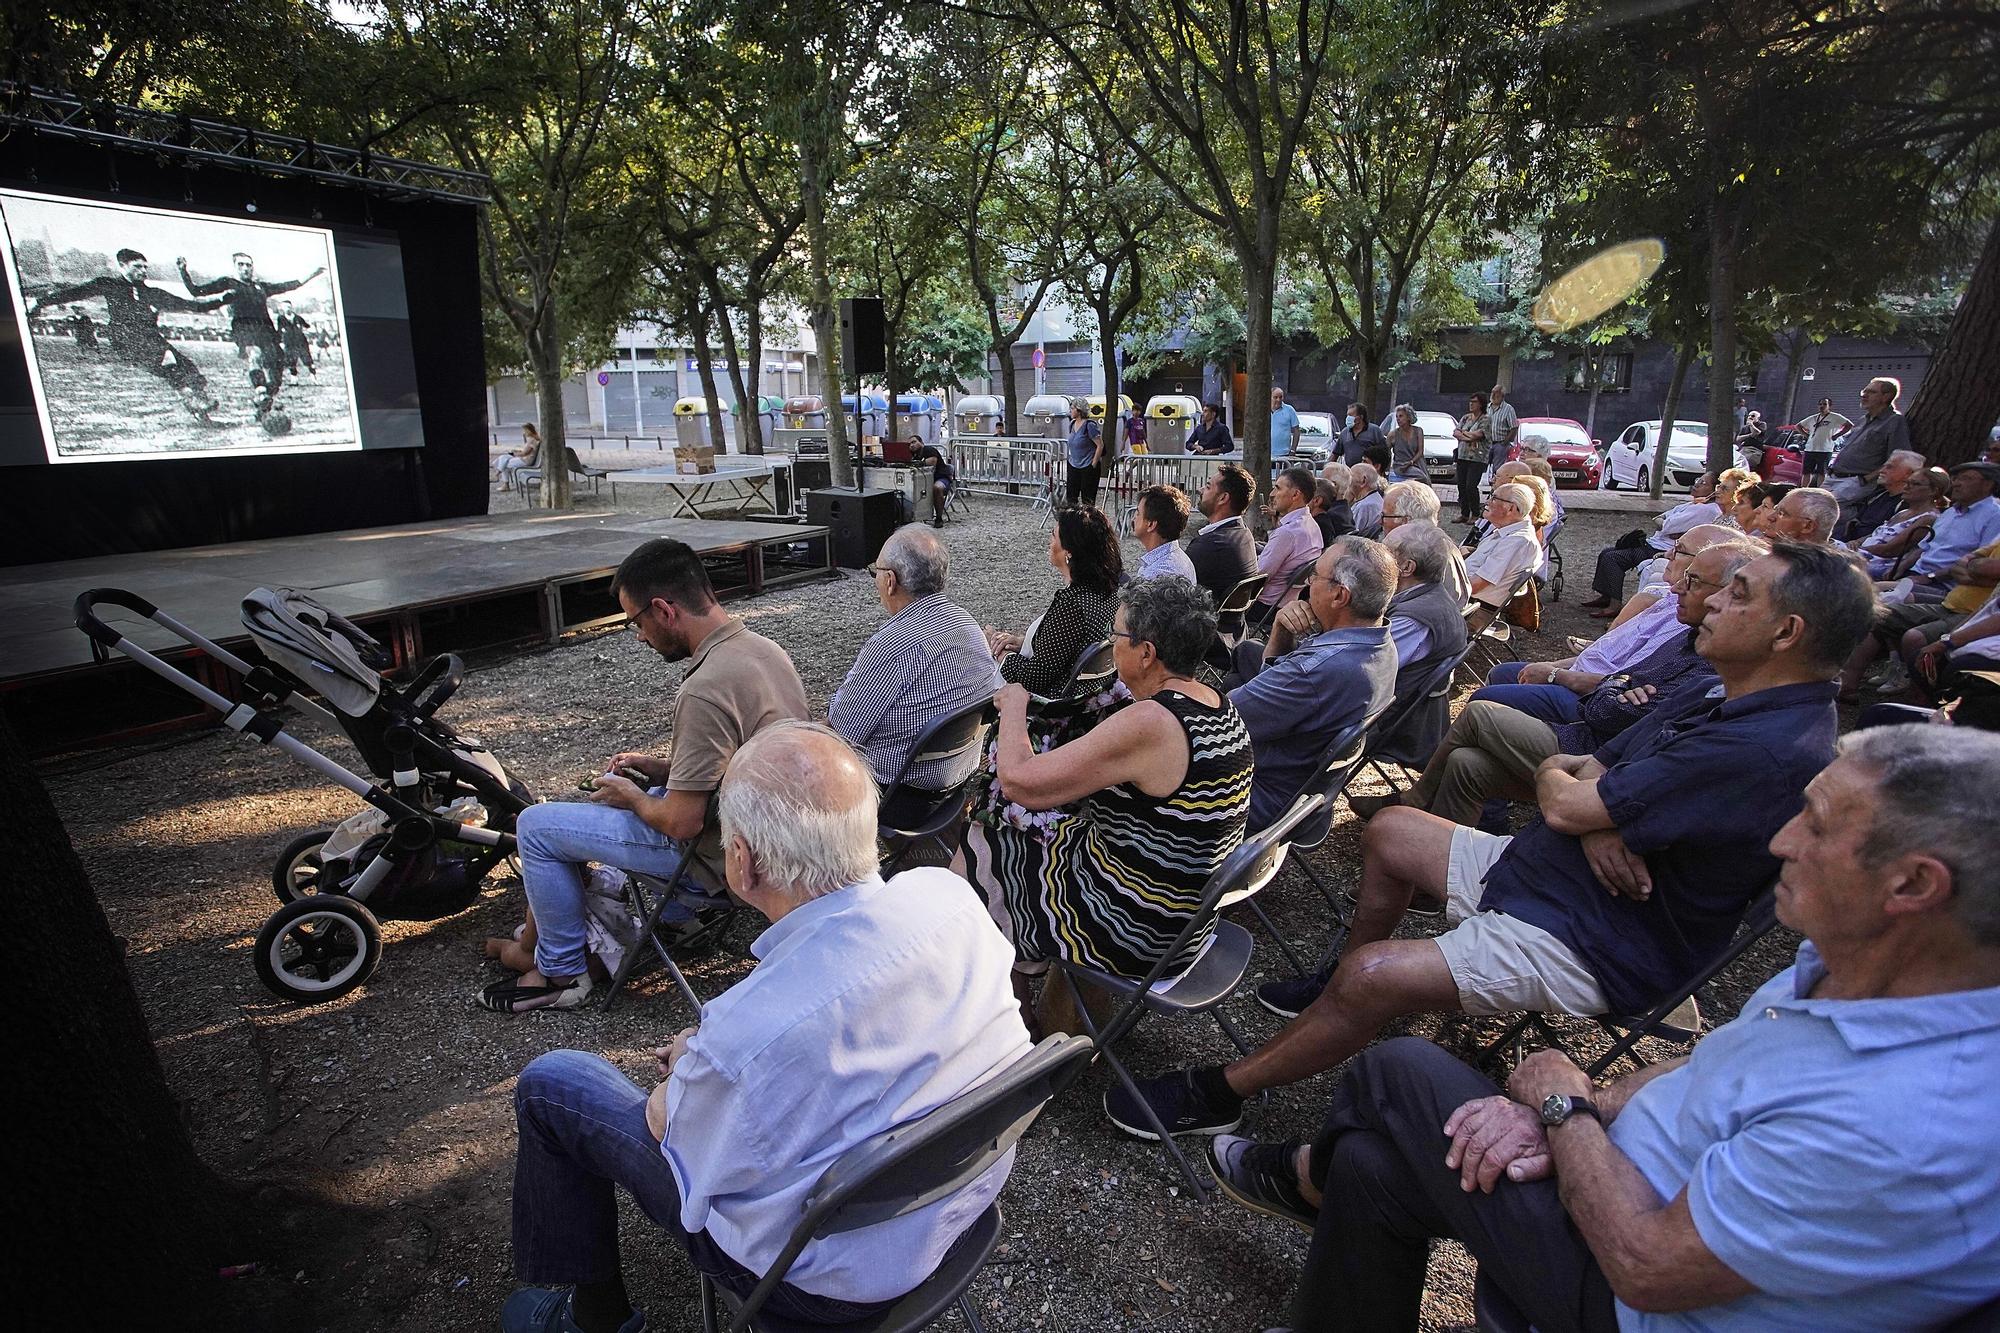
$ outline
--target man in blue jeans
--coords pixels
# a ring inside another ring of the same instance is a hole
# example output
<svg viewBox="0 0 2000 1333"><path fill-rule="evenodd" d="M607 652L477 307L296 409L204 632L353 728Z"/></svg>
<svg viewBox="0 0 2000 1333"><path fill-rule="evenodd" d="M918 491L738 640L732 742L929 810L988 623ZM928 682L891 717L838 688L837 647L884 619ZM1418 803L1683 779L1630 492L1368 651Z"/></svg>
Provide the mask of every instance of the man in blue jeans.
<svg viewBox="0 0 2000 1333"><path fill-rule="evenodd" d="M809 717L802 684L784 649L749 630L719 605L700 559L685 543L655 538L628 555L613 580L613 590L639 640L670 662L688 662L672 707L671 737L665 758L630 751L614 756L586 802L550 802L531 806L518 817L516 832L530 914L534 967L515 980L493 983L478 996L483 1007L508 1014L543 1008L573 1009L585 1002L593 987L586 949L585 875L591 862L670 879L680 866L680 847L690 848L689 896L669 909L676 924L693 924L700 912L724 908L721 838L709 810L729 759L744 742L775 721Z"/></svg>
<svg viewBox="0 0 2000 1333"><path fill-rule="evenodd" d="M556 1050L525 1068L514 1092L519 1131L513 1209L515 1267L527 1284L501 1310L505 1333L639 1333L647 1324L628 1299L618 1255L617 1189L622 1186L710 1280L742 1297L776 1264L818 1178L850 1149L941 1106L1001 1072L1031 1048L1009 982L1014 955L969 884L941 868L912 869L885 883L877 873L875 780L858 755L826 726L784 721L748 740L731 759L717 805L729 890L772 923L751 947L759 965L655 1055L664 1078L649 1094L599 1056ZM807 1243L764 1309L767 1316L814 1325L866 1319L925 1280L998 1194L1013 1164L1011 1152L975 1180L906 1214Z"/></svg>

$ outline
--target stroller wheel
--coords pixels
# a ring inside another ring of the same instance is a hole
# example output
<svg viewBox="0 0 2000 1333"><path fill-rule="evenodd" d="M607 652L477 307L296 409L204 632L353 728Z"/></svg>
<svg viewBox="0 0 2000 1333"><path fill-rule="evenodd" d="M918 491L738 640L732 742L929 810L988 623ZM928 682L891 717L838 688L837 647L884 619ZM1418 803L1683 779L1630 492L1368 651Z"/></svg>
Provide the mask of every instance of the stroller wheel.
<svg viewBox="0 0 2000 1333"><path fill-rule="evenodd" d="M381 929L375 916L364 904L335 893L310 895L287 904L266 921L254 944L254 960L260 979L275 995L301 1003L319 1003L341 996L367 981L380 960Z"/></svg>
<svg viewBox="0 0 2000 1333"><path fill-rule="evenodd" d="M273 888L280 902L289 903L322 892L326 884L325 869L321 854L323 846L335 830L321 829L302 835L286 846L276 860L273 870Z"/></svg>

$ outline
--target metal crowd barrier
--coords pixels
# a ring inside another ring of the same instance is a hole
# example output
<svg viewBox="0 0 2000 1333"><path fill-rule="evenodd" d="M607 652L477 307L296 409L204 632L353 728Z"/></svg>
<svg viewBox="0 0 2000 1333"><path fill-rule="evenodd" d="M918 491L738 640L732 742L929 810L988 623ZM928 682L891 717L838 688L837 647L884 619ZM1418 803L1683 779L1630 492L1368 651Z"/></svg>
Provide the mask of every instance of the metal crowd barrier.
<svg viewBox="0 0 2000 1333"><path fill-rule="evenodd" d="M1234 460L1224 456L1172 454L1135 454L1118 459L1105 481L1102 508L1111 517L1120 535L1130 535L1135 521L1138 496L1153 485L1176 485L1193 500L1223 463Z"/></svg>
<svg viewBox="0 0 2000 1333"><path fill-rule="evenodd" d="M957 488L970 493L1031 498L1035 512L1052 511L1061 483L1053 442L1045 438L982 436L953 436L947 443L957 475Z"/></svg>

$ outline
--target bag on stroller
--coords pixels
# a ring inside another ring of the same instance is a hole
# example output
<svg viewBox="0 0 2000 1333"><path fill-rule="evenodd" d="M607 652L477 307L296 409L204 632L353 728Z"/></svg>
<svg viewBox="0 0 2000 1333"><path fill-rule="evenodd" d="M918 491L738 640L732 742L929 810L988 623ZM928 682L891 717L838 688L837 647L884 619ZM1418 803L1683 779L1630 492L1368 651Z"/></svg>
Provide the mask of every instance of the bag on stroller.
<svg viewBox="0 0 2000 1333"><path fill-rule="evenodd" d="M273 870L273 887L283 904L258 933L253 957L261 980L279 996L307 1003L331 1000L366 982L380 959L380 919L434 919L461 911L475 899L485 874L514 851L514 819L535 798L487 749L434 716L462 682L462 663L451 654L435 658L405 684L382 675L389 657L368 633L301 592L258 589L244 599L242 617L257 646L243 657L224 650L134 593L96 588L78 598L75 618L101 660L116 650L220 712L225 725L277 747L367 802L369 809L334 828L313 831L286 847ZM122 607L159 625L243 677L239 704L120 634L95 613L100 603ZM284 730L283 705L341 729L377 780L372 783Z"/></svg>

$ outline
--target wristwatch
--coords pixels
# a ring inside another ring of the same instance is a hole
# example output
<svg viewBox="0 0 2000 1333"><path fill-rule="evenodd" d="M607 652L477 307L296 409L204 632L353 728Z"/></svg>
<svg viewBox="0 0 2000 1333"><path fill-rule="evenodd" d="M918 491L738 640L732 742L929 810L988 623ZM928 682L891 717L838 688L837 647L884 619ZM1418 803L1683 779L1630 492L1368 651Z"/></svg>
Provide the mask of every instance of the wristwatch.
<svg viewBox="0 0 2000 1333"><path fill-rule="evenodd" d="M1562 1125L1574 1115L1579 1113L1587 1115L1602 1126L1604 1122L1602 1113L1596 1104L1589 1099L1552 1092L1542 1103L1539 1114L1543 1125L1552 1128Z"/></svg>

